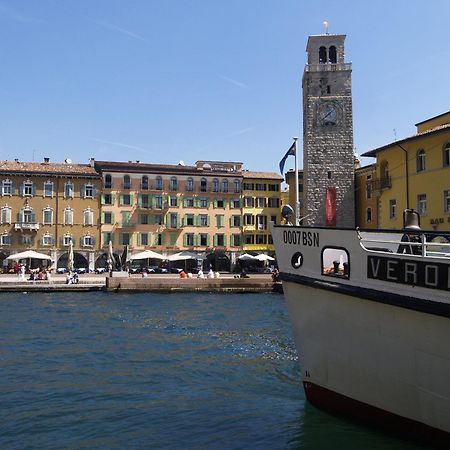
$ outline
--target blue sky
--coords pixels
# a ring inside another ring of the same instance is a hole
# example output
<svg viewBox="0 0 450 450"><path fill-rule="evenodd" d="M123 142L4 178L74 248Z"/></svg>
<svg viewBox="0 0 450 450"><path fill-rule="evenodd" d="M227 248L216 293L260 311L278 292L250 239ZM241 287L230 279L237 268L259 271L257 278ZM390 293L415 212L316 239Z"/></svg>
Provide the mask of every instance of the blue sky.
<svg viewBox="0 0 450 450"><path fill-rule="evenodd" d="M101 160L138 160L150 163L176 164L181 160L190 165L200 159L242 161L248 170L278 171L278 162L289 147L293 136L302 136L301 79L306 58L305 48L308 35L323 33L323 20L329 20L331 34L346 34L346 60L353 63L354 143L358 154L415 133L414 124L449 110L450 39L449 34L450 1L444 0L339 1L271 0L0 0L0 159L41 160L48 156L54 163L68 158L83 164L91 157ZM292 158L286 163L286 169L293 166Z"/></svg>

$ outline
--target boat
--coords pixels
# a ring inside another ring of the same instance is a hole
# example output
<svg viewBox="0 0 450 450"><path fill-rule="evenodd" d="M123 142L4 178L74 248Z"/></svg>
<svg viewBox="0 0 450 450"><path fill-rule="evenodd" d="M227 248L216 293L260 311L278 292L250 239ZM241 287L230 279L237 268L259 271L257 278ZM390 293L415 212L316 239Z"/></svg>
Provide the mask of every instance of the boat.
<svg viewBox="0 0 450 450"><path fill-rule="evenodd" d="M330 228L287 224L271 226L282 283L300 362L302 380L306 396L309 402L331 413L381 427L391 432L427 443L450 447L450 236L430 231L424 232L415 224L396 231L366 231L344 228Z"/></svg>

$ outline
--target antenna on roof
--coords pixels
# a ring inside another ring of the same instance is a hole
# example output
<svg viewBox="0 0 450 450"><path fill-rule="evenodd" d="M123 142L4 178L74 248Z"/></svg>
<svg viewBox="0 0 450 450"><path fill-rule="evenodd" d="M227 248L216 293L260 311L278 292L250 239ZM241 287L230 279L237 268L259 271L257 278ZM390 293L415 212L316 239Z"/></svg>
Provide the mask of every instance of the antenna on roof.
<svg viewBox="0 0 450 450"><path fill-rule="evenodd" d="M328 27L329 29L329 25L328 21L324 20L326 21L323 21L323 24L325 28L325 34L329 35L327 34L329 34Z"/></svg>

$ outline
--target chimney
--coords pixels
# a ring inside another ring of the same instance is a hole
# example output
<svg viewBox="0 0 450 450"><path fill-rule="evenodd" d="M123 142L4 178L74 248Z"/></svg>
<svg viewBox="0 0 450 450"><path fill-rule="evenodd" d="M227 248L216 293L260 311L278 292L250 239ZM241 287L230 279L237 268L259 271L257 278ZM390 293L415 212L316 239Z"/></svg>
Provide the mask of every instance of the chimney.
<svg viewBox="0 0 450 450"><path fill-rule="evenodd" d="M93 167L95 166L95 158L91 157L89 161L90 166Z"/></svg>
<svg viewBox="0 0 450 450"><path fill-rule="evenodd" d="M44 157L44 164L49 164L50 158L48 157Z"/></svg>

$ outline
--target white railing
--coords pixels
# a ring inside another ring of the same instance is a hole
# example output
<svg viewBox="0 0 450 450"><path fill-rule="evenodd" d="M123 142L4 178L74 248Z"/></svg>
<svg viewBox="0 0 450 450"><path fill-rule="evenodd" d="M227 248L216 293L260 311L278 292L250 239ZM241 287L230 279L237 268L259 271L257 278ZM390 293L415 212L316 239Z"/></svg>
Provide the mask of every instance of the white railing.
<svg viewBox="0 0 450 450"><path fill-rule="evenodd" d="M27 223L21 222L19 223L15 223L15 229L16 231L27 230L31 230L35 231L39 230L39 224L37 223Z"/></svg>
<svg viewBox="0 0 450 450"><path fill-rule="evenodd" d="M328 63L321 63L319 64L306 64L305 67L305 72L316 72L327 71L325 72L334 71L338 71L351 70L353 64L349 63L334 63L336 64Z"/></svg>

